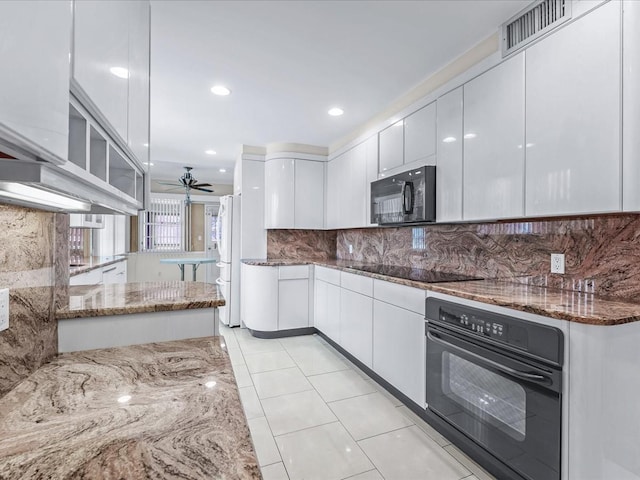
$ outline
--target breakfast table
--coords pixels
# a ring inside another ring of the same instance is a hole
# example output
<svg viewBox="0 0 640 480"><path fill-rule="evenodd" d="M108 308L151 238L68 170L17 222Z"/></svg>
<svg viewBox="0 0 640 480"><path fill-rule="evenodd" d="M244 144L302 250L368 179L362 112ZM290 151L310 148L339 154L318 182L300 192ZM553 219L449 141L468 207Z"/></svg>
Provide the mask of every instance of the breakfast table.
<svg viewBox="0 0 640 480"><path fill-rule="evenodd" d="M208 257L203 258L171 258L161 259L159 263L168 264L176 264L180 268L181 274L181 281L184 281L184 269L185 265L192 265L192 280L196 282L196 272L198 267L202 264L214 263L218 261L214 258Z"/></svg>

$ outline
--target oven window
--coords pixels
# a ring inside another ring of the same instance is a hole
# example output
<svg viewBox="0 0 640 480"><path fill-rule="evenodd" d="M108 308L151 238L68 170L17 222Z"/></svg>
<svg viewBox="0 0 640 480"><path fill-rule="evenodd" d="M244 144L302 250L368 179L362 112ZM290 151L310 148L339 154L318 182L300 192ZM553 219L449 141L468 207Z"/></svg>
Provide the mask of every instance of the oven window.
<svg viewBox="0 0 640 480"><path fill-rule="evenodd" d="M478 418L498 428L516 440L523 441L525 437L526 423L526 393L522 386L493 372L448 352L443 352L442 373L442 390L445 395Z"/></svg>

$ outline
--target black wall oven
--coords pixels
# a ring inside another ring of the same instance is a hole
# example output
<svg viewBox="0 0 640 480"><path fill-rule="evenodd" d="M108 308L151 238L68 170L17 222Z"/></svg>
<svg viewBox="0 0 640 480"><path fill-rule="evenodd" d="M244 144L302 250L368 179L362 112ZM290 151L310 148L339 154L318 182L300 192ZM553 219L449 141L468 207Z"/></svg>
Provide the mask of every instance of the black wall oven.
<svg viewBox="0 0 640 480"><path fill-rule="evenodd" d="M563 342L563 334L559 329L429 297L426 304L427 320L426 334L427 338L427 418L433 417L440 429L459 436L473 447L475 453L480 452L484 465L497 466L503 476L533 480L560 480Z"/></svg>

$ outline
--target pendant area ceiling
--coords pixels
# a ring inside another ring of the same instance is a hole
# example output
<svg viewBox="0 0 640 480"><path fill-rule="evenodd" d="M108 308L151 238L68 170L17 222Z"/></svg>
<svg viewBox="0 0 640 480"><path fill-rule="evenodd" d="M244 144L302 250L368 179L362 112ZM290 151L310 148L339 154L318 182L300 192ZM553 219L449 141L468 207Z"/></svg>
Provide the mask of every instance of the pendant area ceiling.
<svg viewBox="0 0 640 480"><path fill-rule="evenodd" d="M232 184L234 163L242 144L261 146L276 142L288 142L327 146L353 131L422 81L496 31L501 24L532 2L519 0L329 1L180 1L152 0L151 45L151 174L154 179L177 179L185 166L192 166L200 182ZM209 89L218 83L227 86L233 92L227 96L214 96ZM338 105L346 112L340 117L328 116L327 110ZM206 150L215 150L215 155L206 154Z"/></svg>

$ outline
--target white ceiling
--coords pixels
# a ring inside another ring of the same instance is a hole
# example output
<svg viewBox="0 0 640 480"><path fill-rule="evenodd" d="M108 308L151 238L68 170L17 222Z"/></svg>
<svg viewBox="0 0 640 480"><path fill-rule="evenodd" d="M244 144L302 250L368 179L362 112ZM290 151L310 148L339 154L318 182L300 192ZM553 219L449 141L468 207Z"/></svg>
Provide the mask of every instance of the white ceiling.
<svg viewBox="0 0 640 480"><path fill-rule="evenodd" d="M193 166L195 178L202 182L231 184L235 159L242 144L261 146L276 142L287 142L327 146L353 131L429 76L497 30L500 24L529 4L530 0L320 1L182 1L154 0L152 4L151 43L151 154L153 178L174 179L182 174L184 165ZM233 91L228 97L214 96L209 90L215 84L224 84ZM337 105L346 110L342 117L329 117L326 110ZM216 150L216 156L204 154L207 149Z"/></svg>

